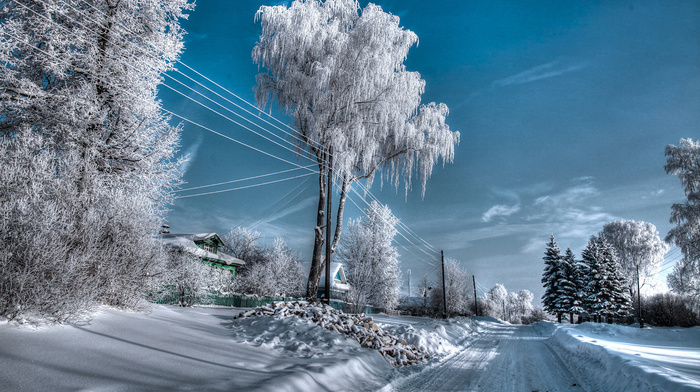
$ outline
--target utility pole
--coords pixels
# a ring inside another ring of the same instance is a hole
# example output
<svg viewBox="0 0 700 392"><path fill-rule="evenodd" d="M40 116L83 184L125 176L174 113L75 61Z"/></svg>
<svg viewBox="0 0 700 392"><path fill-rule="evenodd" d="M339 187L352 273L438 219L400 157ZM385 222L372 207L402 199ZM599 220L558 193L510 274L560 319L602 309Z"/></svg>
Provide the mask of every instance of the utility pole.
<svg viewBox="0 0 700 392"><path fill-rule="evenodd" d="M639 265L637 262L636 269L637 286L638 306L638 311L640 326L640 328L643 328L644 326L642 311L641 297L640 294L640 280L639 269Z"/></svg>
<svg viewBox="0 0 700 392"><path fill-rule="evenodd" d="M444 257L444 253L441 249L442 274L442 278L443 296L443 318L447 317L446 303L446 299L445 278Z"/></svg>
<svg viewBox="0 0 700 392"><path fill-rule="evenodd" d="M408 297L410 302L410 296L411 298L410 292L411 292L410 288L411 278L411 271L410 269L406 272L408 272Z"/></svg>
<svg viewBox="0 0 700 392"><path fill-rule="evenodd" d="M473 282L474 296L475 314L477 316L478 316L478 312L477 297L476 287L475 280L475 275L473 275Z"/></svg>
<svg viewBox="0 0 700 392"><path fill-rule="evenodd" d="M324 292L327 304L330 304L331 271L331 231L332 205L331 201L333 190L333 171L332 167L333 163L333 148L331 144L328 151L328 166L327 171L328 175L327 196L326 233L325 278L326 283Z"/></svg>

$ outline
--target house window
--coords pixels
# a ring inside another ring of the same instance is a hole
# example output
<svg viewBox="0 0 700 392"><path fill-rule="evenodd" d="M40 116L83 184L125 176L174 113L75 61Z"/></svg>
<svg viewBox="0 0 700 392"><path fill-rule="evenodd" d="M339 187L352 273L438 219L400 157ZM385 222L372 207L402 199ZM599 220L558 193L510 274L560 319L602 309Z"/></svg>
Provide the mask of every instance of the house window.
<svg viewBox="0 0 700 392"><path fill-rule="evenodd" d="M216 253L216 249L217 250L215 246L208 244L204 244L204 250L208 251L212 253Z"/></svg>

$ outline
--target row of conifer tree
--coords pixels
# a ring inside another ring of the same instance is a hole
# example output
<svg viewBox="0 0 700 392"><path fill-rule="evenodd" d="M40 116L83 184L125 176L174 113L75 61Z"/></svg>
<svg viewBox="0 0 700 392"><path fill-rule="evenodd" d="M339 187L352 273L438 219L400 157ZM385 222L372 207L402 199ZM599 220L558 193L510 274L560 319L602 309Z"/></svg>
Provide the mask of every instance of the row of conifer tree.
<svg viewBox="0 0 700 392"><path fill-rule="evenodd" d="M546 246L545 254L543 258L545 265L542 280L545 290L542 300L545 310L557 316L560 323L563 314L569 314L571 324L574 322L574 315L578 315L579 319L588 318L599 322L605 317L608 321L629 316L631 308L630 294L625 288L626 281L620 269L620 264L615 250L603 237L591 237L586 248L583 250L579 261L569 247L563 255L552 234Z"/></svg>

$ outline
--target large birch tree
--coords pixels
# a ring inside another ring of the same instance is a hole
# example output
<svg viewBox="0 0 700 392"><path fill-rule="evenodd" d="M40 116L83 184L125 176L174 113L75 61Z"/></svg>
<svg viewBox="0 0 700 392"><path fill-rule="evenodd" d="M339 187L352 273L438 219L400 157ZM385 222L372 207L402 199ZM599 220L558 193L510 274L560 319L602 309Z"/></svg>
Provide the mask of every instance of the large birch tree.
<svg viewBox="0 0 700 392"><path fill-rule="evenodd" d="M440 103L420 104L425 84L418 72L409 72L403 64L410 48L419 40L416 34L399 26L399 17L384 12L380 6L370 3L362 10L357 0L294 0L290 6L262 6L255 16L263 28L260 38L252 53L253 61L265 70L257 75L256 98L259 107L264 108L274 100L292 117L299 136L297 143L299 157L308 157L318 163L319 197L312 263L307 290L307 296L315 296L322 268L321 261L322 245L329 239L324 238L327 168L332 160L332 170L340 181L340 199L338 204L336 229L333 237L332 250L336 248L340 238L345 200L352 184L363 179L369 187L379 171L397 187L403 180L406 192L411 189L414 173L418 173L423 191L434 166L441 157L444 163L452 161L459 133L451 131L445 121L448 111L447 105Z"/></svg>

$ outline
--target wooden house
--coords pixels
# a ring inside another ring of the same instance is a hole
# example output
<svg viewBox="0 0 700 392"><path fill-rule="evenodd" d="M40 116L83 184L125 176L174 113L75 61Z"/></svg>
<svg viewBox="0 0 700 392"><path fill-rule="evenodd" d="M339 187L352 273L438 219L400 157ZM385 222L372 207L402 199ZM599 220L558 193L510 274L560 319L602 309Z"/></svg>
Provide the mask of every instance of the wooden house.
<svg viewBox="0 0 700 392"><path fill-rule="evenodd" d="M231 271L235 277L236 269L246 264L244 261L227 254L218 249L224 246L223 242L216 233L186 234L177 234L163 233L161 237L166 248L176 251L181 251L186 252L200 259L203 263L214 267Z"/></svg>

